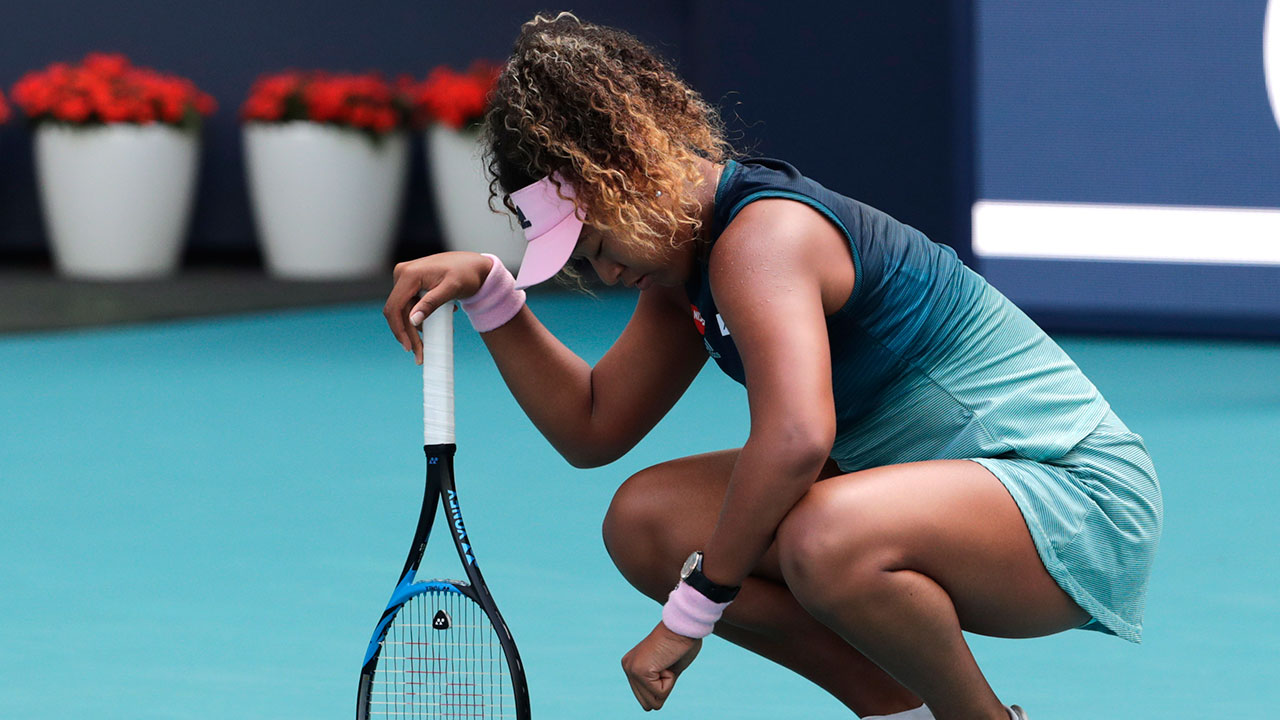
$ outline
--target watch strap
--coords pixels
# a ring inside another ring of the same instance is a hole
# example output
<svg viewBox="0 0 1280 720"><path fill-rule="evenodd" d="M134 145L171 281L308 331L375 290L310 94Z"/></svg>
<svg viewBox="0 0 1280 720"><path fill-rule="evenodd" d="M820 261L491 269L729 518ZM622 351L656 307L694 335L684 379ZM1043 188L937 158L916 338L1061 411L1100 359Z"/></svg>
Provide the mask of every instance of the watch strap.
<svg viewBox="0 0 1280 720"><path fill-rule="evenodd" d="M708 599L715 603L728 603L735 599L742 587L738 586L727 586L718 584L705 577L699 564L684 578L684 582Z"/></svg>

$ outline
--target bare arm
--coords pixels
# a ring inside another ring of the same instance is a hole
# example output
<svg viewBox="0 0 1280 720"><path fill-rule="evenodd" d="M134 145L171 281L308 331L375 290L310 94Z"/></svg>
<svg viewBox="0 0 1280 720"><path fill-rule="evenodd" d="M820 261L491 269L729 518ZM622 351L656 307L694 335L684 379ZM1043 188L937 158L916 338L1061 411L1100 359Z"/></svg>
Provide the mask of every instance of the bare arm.
<svg viewBox="0 0 1280 720"><path fill-rule="evenodd" d="M681 313L670 289L656 288L642 292L634 314L621 335L594 368L573 353L549 332L526 306L511 322L482 336L510 389L528 416L559 452L575 466L590 467L606 464L626 453L666 414L694 379L707 357L687 310Z"/></svg>
<svg viewBox="0 0 1280 720"><path fill-rule="evenodd" d="M586 468L610 463L632 448L669 410L688 387L707 358L688 311L682 290L656 287L642 292L634 314L619 338L593 369L545 328L527 306L505 325L481 335L514 397L539 430L572 465ZM420 340L406 320L419 290L428 288L429 310L457 297L468 297L477 290L489 268L481 268L476 281L476 256L449 259L446 269L434 255L397 268L396 283L384 312L397 338L420 357Z"/></svg>
<svg viewBox="0 0 1280 720"><path fill-rule="evenodd" d="M739 586L765 553L781 521L815 481L829 455L835 437L835 413L826 322L828 308L837 307L853 288L852 262L842 234L813 211L791 201L761 201L745 208L718 242L710 271L718 306L743 360L751 416L750 433L733 470L717 526L705 549L704 571L714 583Z"/></svg>

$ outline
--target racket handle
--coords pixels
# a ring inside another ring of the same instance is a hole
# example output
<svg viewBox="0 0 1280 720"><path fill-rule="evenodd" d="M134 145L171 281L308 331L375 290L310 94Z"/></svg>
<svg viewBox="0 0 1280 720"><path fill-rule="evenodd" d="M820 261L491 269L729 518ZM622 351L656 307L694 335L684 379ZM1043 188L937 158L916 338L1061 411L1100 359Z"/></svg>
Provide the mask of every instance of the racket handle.
<svg viewBox="0 0 1280 720"><path fill-rule="evenodd" d="M450 302L431 313L424 321L422 326L423 342L424 445L451 444L455 442L454 410L453 342L453 325L454 303Z"/></svg>

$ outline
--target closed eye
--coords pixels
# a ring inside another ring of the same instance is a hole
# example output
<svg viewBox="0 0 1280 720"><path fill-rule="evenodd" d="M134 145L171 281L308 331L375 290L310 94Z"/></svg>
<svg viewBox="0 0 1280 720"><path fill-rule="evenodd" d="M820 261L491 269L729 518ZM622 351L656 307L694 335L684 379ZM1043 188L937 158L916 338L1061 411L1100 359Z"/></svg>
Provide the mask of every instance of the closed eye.
<svg viewBox="0 0 1280 720"><path fill-rule="evenodd" d="M570 257L571 260L586 260L588 255L586 248L589 241L585 231L584 231L579 241Z"/></svg>
<svg viewBox="0 0 1280 720"><path fill-rule="evenodd" d="M599 260L603 249L603 239L597 235L595 237L596 243L593 251L586 250L592 239L592 235L588 231L584 229L580 242L571 257L572 260Z"/></svg>

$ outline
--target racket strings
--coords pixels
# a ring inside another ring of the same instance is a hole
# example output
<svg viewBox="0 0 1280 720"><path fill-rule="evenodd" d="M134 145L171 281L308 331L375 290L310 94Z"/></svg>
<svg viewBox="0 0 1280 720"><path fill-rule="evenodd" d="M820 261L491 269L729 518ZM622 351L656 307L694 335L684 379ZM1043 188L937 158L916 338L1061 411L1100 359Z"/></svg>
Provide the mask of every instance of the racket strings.
<svg viewBox="0 0 1280 720"><path fill-rule="evenodd" d="M496 632L481 606L460 592L430 590L412 598L402 607L388 629L382 644L370 694L370 717L412 719L515 718L514 692L503 651Z"/></svg>

